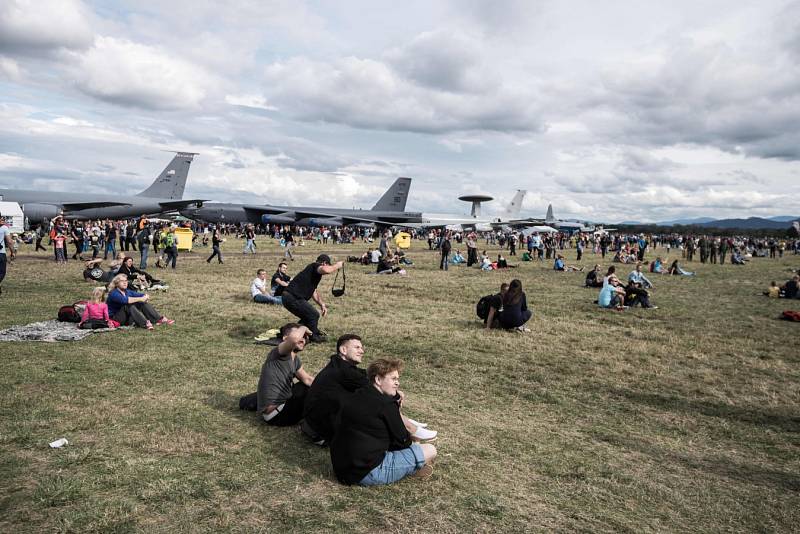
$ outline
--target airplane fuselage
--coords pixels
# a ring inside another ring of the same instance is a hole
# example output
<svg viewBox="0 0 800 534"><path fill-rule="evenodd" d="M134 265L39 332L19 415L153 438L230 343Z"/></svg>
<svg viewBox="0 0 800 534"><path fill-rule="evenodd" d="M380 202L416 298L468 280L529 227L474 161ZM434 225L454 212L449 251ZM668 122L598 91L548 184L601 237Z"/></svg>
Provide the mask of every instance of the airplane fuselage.
<svg viewBox="0 0 800 534"><path fill-rule="evenodd" d="M336 219L359 218L373 220L387 223L418 222L422 221L422 214L417 212L405 212L374 210L295 206L253 206L247 207L240 204L218 203L209 203L200 208L180 209L182 215L211 223L296 224L315 226L338 225L342 224Z"/></svg>
<svg viewBox="0 0 800 534"><path fill-rule="evenodd" d="M49 219L63 213L66 218L75 219L104 219L136 217L143 215L152 215L167 211L161 203L175 202L175 199L161 198L152 198L130 195L87 194L83 193L55 192L47 192L28 190L0 189L0 196L5 201L15 202L19 204L29 221L37 223L43 219ZM122 206L114 206L100 207L78 210L69 210L61 208L64 204L75 203L83 203L88 201L100 203L104 202L126 204Z"/></svg>

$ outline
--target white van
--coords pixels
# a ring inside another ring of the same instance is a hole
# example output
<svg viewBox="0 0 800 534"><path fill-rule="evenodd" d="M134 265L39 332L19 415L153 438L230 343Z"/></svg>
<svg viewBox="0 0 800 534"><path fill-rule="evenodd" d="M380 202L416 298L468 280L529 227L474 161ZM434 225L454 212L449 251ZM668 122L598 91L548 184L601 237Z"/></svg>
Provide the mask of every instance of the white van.
<svg viewBox="0 0 800 534"><path fill-rule="evenodd" d="M25 218L22 210L18 203L12 202L6 202L0 201L0 212L5 220L6 225L9 227L11 233L22 234L25 228Z"/></svg>

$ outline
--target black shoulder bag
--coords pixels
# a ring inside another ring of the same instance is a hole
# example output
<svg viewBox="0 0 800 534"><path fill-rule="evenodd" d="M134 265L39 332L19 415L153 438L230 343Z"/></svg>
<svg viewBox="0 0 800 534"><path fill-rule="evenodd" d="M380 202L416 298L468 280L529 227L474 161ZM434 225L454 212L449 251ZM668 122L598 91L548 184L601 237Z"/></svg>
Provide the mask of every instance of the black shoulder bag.
<svg viewBox="0 0 800 534"><path fill-rule="evenodd" d="M340 297L344 295L346 286L346 276L344 266L339 270L337 270L332 287L331 292L334 297ZM335 288L338 277L341 270L343 280L341 288Z"/></svg>

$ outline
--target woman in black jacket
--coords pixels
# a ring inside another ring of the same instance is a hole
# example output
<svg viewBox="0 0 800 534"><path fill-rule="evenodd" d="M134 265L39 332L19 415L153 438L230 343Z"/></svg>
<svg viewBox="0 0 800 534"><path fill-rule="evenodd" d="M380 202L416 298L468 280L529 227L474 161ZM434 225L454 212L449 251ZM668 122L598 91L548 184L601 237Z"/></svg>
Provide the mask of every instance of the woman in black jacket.
<svg viewBox="0 0 800 534"><path fill-rule="evenodd" d="M335 474L342 483L350 485L355 484L366 486L390 484L416 472L420 476L429 476L432 472L431 462L437 456L434 445L413 443L401 417L398 392L399 384L399 372L403 366L400 360L378 359L367 368L369 385L358 390L343 403L340 413L339 424L330 447L331 458Z"/></svg>
<svg viewBox="0 0 800 534"><path fill-rule="evenodd" d="M502 327L508 329L516 328L523 331L525 330L524 324L531 318L532 312L527 308L526 294L522 291L521 280L515 279L511 281L507 291L503 296L503 312L500 317Z"/></svg>

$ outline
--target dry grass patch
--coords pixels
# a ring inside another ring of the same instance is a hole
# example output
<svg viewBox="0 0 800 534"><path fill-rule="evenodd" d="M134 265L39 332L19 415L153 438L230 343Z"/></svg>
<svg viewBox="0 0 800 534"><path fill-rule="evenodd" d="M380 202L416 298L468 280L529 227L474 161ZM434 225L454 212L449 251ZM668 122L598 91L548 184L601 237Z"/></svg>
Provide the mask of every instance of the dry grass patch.
<svg viewBox="0 0 800 534"><path fill-rule="evenodd" d="M407 413L440 431L439 455L433 479L373 489L342 487L334 479L327 450L312 447L295 428L269 428L238 408L238 396L254 390L267 347L253 345L251 337L292 319L283 308L252 303L246 293L257 268L275 268L283 252L272 240L260 239L258 256L241 256L238 242L228 240L224 265L205 264L206 250L180 255L178 271L159 271L171 289L154 297L156 308L178 321L174 326L107 334L76 343L4 343L0 363L0 510L0 529L7 531L194 531L488 532L572 530L661 532L667 530L794 530L799 520L800 351L796 325L774 319L788 304L759 296L770 280L788 278L787 267L800 265L792 255L779 261L757 259L744 267L690 265L699 275L694 279L654 276L656 310L600 311L592 303L597 291L582 289L583 273L554 273L548 265L526 263L505 273L484 273L458 266L442 274L436 254L414 242L408 277L371 275L373 268L349 265L347 296L333 299L327 276L321 288L331 314L320 325L333 338L350 331L364 336L366 360L397 355L406 361L402 387L408 394ZM24 250L4 283L0 327L53 317L58 306L86 296L91 286L82 282L77 263L62 270ZM475 301L512 277L521 278L534 314L531 335L483 330L473 314ZM301 356L307 369L316 373L335 349L331 342L308 347ZM313 242L299 248L289 272L295 273L324 250ZM325 248L339 258L362 253L364 244ZM64 435L72 442L66 449L49 450L46 443Z"/></svg>

